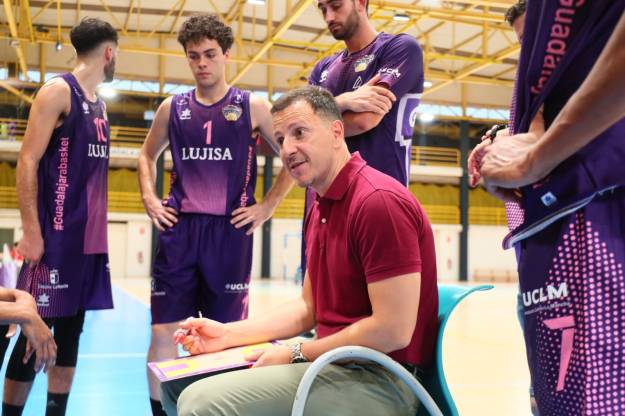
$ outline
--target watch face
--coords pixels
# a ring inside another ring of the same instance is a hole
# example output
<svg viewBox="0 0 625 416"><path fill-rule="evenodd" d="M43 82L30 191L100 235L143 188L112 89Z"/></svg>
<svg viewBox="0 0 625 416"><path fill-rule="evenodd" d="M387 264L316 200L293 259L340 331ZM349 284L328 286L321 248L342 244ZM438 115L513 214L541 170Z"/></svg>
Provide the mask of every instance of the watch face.
<svg viewBox="0 0 625 416"><path fill-rule="evenodd" d="M296 357L292 359L292 363L302 363L309 362L303 357Z"/></svg>

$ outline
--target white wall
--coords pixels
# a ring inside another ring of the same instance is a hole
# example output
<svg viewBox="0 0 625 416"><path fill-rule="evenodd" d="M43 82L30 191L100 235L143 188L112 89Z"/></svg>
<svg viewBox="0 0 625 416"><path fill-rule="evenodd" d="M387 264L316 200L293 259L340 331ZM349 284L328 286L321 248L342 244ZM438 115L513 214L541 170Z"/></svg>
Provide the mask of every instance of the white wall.
<svg viewBox="0 0 625 416"><path fill-rule="evenodd" d="M469 230L469 239L468 267L469 275L472 276L479 270L491 270L494 275L503 275L507 273L515 275L517 269L514 249L504 250L502 247L502 241L508 232L507 226L471 226Z"/></svg>

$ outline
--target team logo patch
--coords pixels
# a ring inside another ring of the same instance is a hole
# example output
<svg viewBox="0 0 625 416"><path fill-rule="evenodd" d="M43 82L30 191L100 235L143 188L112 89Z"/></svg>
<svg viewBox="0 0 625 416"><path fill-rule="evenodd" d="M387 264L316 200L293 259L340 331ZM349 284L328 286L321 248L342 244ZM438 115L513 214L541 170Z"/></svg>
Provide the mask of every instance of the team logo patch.
<svg viewBox="0 0 625 416"><path fill-rule="evenodd" d="M322 83L326 81L329 72L327 69L323 71L320 76L319 82Z"/></svg>
<svg viewBox="0 0 625 416"><path fill-rule="evenodd" d="M223 106L222 112L226 120L231 121L236 121L239 119L243 112L241 107L234 105L228 105L224 107Z"/></svg>
<svg viewBox="0 0 625 416"><path fill-rule="evenodd" d="M368 55L366 55L360 58L355 62L354 67L355 72L358 73L364 71L367 67L373 60L375 56L372 54Z"/></svg>
<svg viewBox="0 0 625 416"><path fill-rule="evenodd" d="M187 120L191 119L191 110L188 108L186 108L180 113L179 118L181 120Z"/></svg>
<svg viewBox="0 0 625 416"><path fill-rule="evenodd" d="M44 293L40 295L39 295L36 302L38 307L46 307L50 306L50 299L48 294Z"/></svg>
<svg viewBox="0 0 625 416"><path fill-rule="evenodd" d="M84 114L88 114L90 113L89 109L89 105L84 101L83 100L82 106Z"/></svg>

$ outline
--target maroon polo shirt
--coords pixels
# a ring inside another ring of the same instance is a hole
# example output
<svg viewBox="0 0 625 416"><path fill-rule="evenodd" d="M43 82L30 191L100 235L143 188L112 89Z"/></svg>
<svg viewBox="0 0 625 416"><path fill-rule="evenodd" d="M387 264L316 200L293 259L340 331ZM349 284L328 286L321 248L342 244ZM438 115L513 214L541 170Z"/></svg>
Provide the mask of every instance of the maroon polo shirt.
<svg viewBox="0 0 625 416"><path fill-rule="evenodd" d="M436 281L436 265L433 235L429 221L414 196L396 180L368 166L358 153L354 153L339 173L323 197L318 196L306 221L305 230L308 258L308 272L312 287L318 338L322 338L339 331L349 325L372 314L372 309L367 290L367 284L409 273L421 272L421 283L420 298L417 322L409 347L388 354L396 361L426 367L431 363L437 334L437 319L438 301Z"/></svg>

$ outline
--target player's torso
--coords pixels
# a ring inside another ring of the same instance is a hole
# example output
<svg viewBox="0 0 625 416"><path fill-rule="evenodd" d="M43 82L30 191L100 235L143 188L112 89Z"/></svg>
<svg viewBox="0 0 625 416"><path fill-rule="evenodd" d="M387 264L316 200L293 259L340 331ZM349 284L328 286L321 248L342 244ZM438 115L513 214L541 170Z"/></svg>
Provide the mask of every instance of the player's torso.
<svg viewBox="0 0 625 416"><path fill-rule="evenodd" d="M107 178L108 170L110 131L104 103L99 99L94 102L88 100L74 76L68 73L61 76L70 87L71 109L60 126L54 129L48 146L39 166L39 214L47 249L59 249L82 252L89 254L107 252L106 235Z"/></svg>
<svg viewBox="0 0 625 416"><path fill-rule="evenodd" d="M414 90L399 97L390 110L376 127L362 134L345 138L350 152L359 151L362 157L373 167L397 179L402 183L407 184L410 159L409 153L413 129L417 114L417 108L420 101L419 85L415 79ZM384 62L389 42L394 36L381 33L372 44L360 51L351 55L343 52L328 58L320 63L318 79L311 81L329 90L335 96L356 90L378 74L384 74L399 78L402 70L394 67L392 63Z"/></svg>
<svg viewBox="0 0 625 416"><path fill-rule="evenodd" d="M170 203L182 212L226 215L238 207L252 204L256 175L256 144L253 133L248 93L231 87L227 94L218 102L209 106L201 104L195 97L195 90L174 97L171 106L169 126L169 141L174 165L170 198Z"/></svg>

